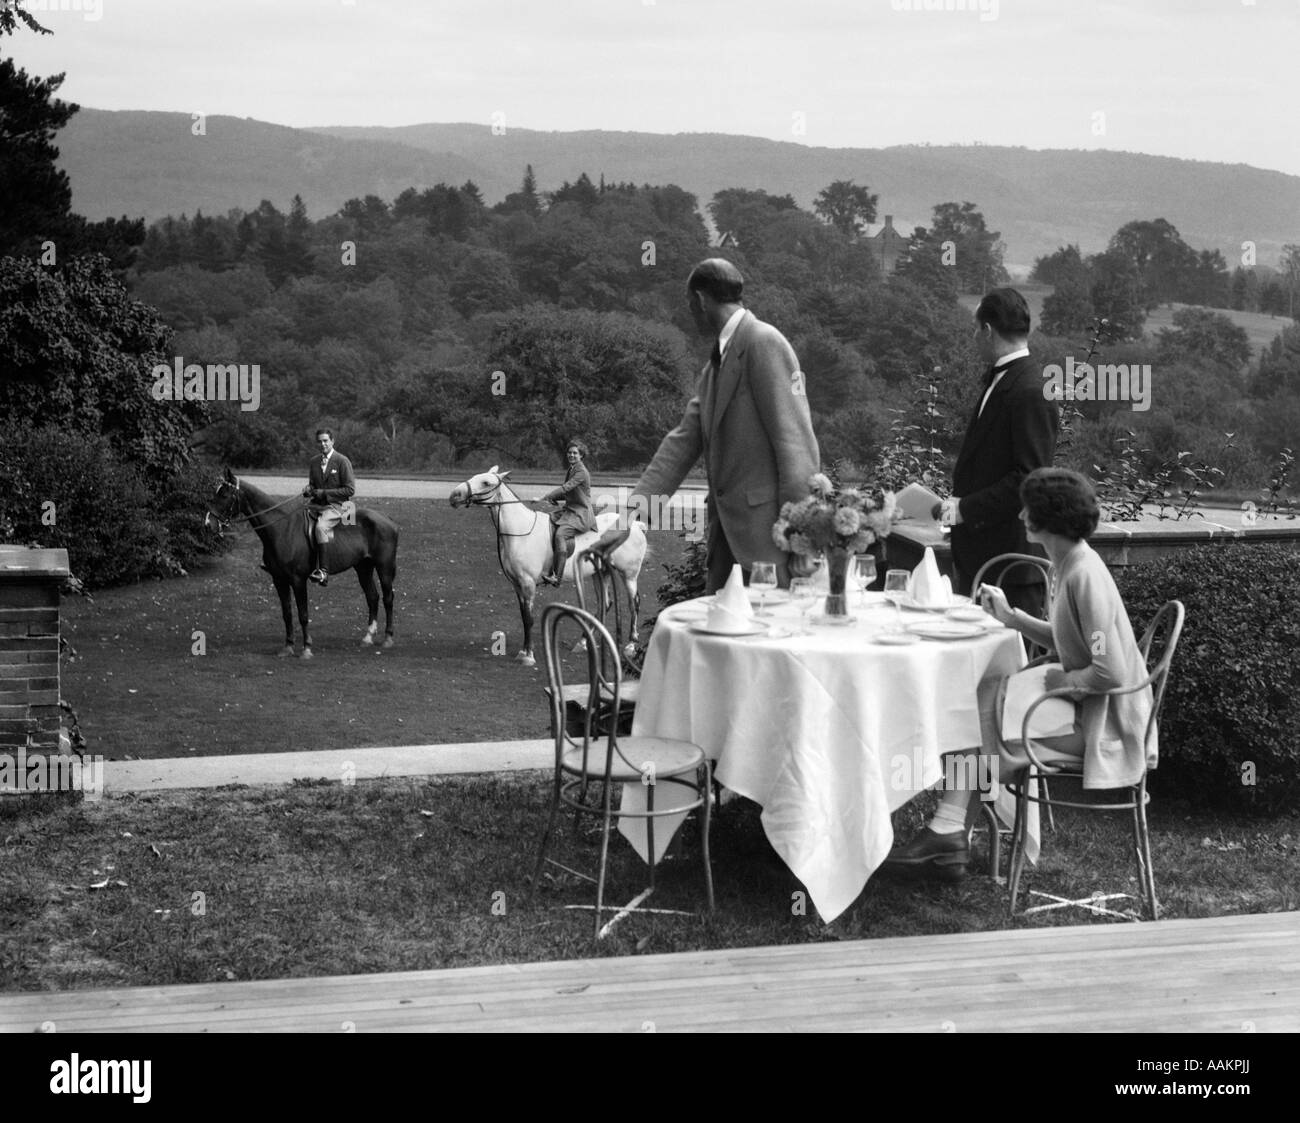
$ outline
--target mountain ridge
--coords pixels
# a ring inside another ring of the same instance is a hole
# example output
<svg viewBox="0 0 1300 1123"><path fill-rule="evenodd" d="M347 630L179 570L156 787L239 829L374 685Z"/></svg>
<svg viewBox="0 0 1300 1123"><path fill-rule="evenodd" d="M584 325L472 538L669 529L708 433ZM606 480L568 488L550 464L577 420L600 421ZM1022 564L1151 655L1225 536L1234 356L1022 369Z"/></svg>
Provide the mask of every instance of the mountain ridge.
<svg viewBox="0 0 1300 1123"><path fill-rule="evenodd" d="M1253 242L1261 264L1276 264L1283 243L1300 241L1300 176L1241 164L1224 164L1103 149L1039 149L986 145L895 145L879 148L826 148L764 138L712 133L661 134L612 130L548 131L508 128L498 136L489 126L468 123L298 128L244 118L208 116L203 137L193 135L190 113L82 109L57 136L62 165L73 181L73 208L91 219L123 214L154 219L168 214L253 209L265 197L284 210L293 194L301 194L313 218L336 212L348 197L376 194L390 202L402 189L475 180L490 205L518 188L526 164L533 165L540 191L552 190L585 172L594 180L676 185L695 194L701 207L722 187L762 188L774 194L789 194L806 209L821 189L836 179L852 179L879 196L878 219L891 214L902 234L927 223L936 203L972 201L1006 243L1006 262L1022 270L1060 245L1076 242L1085 253L1099 251L1118 227L1135 219L1166 218L1196 249L1219 249L1232 269L1241 261L1243 242ZM140 176L140 167L157 169L153 178Z"/></svg>

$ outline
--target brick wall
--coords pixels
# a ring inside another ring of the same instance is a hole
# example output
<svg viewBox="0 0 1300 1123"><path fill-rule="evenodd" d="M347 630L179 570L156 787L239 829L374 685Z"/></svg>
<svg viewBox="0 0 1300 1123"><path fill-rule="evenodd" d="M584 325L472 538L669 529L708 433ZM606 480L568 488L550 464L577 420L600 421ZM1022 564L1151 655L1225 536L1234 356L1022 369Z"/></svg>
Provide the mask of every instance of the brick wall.
<svg viewBox="0 0 1300 1123"><path fill-rule="evenodd" d="M58 751L60 730L59 687L59 588L68 571L66 551L26 549L0 545L0 752L9 752L19 747Z"/></svg>

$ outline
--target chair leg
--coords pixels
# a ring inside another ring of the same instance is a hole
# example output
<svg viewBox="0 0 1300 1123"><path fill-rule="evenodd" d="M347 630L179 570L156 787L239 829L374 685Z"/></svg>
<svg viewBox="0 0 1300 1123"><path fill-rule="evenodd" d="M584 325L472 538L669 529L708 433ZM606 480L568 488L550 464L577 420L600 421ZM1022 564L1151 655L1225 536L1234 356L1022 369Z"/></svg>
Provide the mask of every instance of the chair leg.
<svg viewBox="0 0 1300 1123"><path fill-rule="evenodd" d="M1012 837L1012 848L1009 863L1009 885L1010 915L1015 915L1021 879L1026 861L1026 846L1028 823L1028 787L1031 780L1026 772L1021 781L1022 787L1016 792L1016 807Z"/></svg>
<svg viewBox="0 0 1300 1123"><path fill-rule="evenodd" d="M649 888L653 891L655 887L655 869L656 863L654 827L654 801L656 786L652 774L647 785L647 810L648 814L646 820L649 867Z"/></svg>
<svg viewBox="0 0 1300 1123"><path fill-rule="evenodd" d="M703 783L699 786L703 797L702 810L702 849L706 886L707 905L711 914L715 909L715 905L709 842L711 819L712 779L710 762L706 759L703 765Z"/></svg>
<svg viewBox="0 0 1300 1123"><path fill-rule="evenodd" d="M1046 812L1046 826L1048 830L1055 831L1056 827L1054 817L1054 810L1050 802L1045 802L1039 806ZM1051 797L1047 779L1044 777L1039 779L1039 787L1041 798L1045 801L1050 801Z"/></svg>
<svg viewBox="0 0 1300 1123"><path fill-rule="evenodd" d="M1159 910L1154 877L1154 871L1150 846L1149 828L1147 823L1144 791L1139 791L1135 798L1134 816L1135 842L1140 875L1143 885L1143 890L1152 920L1159 920Z"/></svg>
<svg viewBox="0 0 1300 1123"><path fill-rule="evenodd" d="M594 930L594 938L599 939L601 927L601 920L612 817L611 810L611 785L604 784L603 822L600 859L598 875Z"/></svg>
<svg viewBox="0 0 1300 1123"><path fill-rule="evenodd" d="M1001 835L999 821L990 803L984 802L981 807L981 814L985 821L989 842L989 853L988 876L995 879L999 876L1001 859Z"/></svg>
<svg viewBox="0 0 1300 1123"><path fill-rule="evenodd" d="M551 805L539 852L538 859L527 899L531 902L535 895L544 866L548 846L557 821L560 802L561 778L557 769L554 780Z"/></svg>

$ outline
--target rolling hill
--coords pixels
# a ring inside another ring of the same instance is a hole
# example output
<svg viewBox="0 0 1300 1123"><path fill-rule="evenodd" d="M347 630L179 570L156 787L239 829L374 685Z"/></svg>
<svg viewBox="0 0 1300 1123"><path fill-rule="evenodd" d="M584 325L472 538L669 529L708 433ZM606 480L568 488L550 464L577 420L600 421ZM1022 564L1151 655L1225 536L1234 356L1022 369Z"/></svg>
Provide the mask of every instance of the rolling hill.
<svg viewBox="0 0 1300 1123"><path fill-rule="evenodd" d="M249 119L209 117L205 136L192 136L189 114L82 109L58 136L62 165L73 180L74 208L91 219L123 214L147 217L254 207L265 197L285 209L292 194L301 193L313 218L334 212L347 198L372 193L389 200L405 188L475 180L490 204L518 187L526 164L532 164L541 190L553 189L585 171L595 180L679 184L705 204L722 187L740 186L790 194L806 208L822 188L836 179L853 179L879 195L879 215L892 214L901 232L928 221L934 203L972 200L1003 238L1009 267L1028 268L1034 258L1073 241L1086 253L1102 249L1115 229L1132 219L1166 217L1194 247L1220 249L1232 268L1240 261L1242 241L1254 241L1262 264L1276 264L1282 244L1300 241L1300 177L1257 168L1098 150L1036 150L988 146L908 146L873 149L829 149L741 136L587 131L565 133L510 129L498 137L487 125L429 124L400 127L294 129Z"/></svg>

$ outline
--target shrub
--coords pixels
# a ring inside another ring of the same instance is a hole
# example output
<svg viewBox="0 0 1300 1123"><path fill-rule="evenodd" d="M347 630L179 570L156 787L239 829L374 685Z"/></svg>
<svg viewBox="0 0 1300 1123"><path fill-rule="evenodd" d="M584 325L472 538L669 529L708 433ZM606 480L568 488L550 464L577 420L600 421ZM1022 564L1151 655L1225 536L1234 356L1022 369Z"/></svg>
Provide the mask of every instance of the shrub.
<svg viewBox="0 0 1300 1123"><path fill-rule="evenodd" d="M214 539L202 530L203 507L212 489L212 477L193 467L182 467L150 491L135 468L119 461L106 437L92 434L69 434L52 427L35 428L13 424L0 426L0 535L10 541L67 549L71 569L88 588L119 584L142 577L184 574L184 566L217 546Z"/></svg>
<svg viewBox="0 0 1300 1123"><path fill-rule="evenodd" d="M1152 784L1177 790L1197 801L1267 811L1295 805L1300 794L1300 576L1300 554L1278 546L1234 544L1191 548L1153 562L1117 571L1117 582L1139 635L1165 601L1179 599L1186 609L1185 626L1174 661L1161 719L1161 762Z"/></svg>

